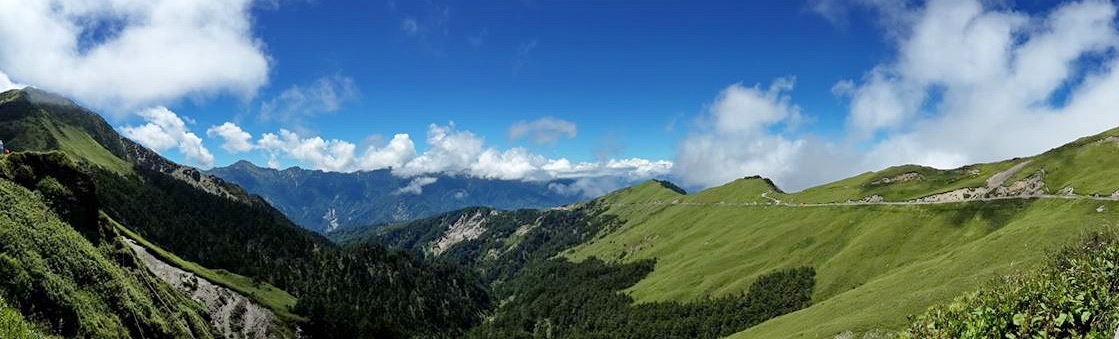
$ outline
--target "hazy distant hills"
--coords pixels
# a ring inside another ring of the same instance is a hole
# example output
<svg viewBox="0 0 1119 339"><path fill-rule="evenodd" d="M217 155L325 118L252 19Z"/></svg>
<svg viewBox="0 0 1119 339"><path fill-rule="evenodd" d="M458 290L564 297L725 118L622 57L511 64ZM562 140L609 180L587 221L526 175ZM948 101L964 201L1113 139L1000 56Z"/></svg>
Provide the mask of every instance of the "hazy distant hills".
<svg viewBox="0 0 1119 339"><path fill-rule="evenodd" d="M241 161L229 166L211 169L208 173L244 187L248 192L259 195L298 224L311 230L325 233L342 226L377 224L416 219L473 206L482 206L501 209L542 208L565 205L582 200L582 195L565 193L551 187L557 184L569 184L569 181L534 182L475 178L462 176L436 175L408 178L394 176L390 170L381 170L346 173L317 171L294 168L282 170L258 167L247 161Z"/></svg>

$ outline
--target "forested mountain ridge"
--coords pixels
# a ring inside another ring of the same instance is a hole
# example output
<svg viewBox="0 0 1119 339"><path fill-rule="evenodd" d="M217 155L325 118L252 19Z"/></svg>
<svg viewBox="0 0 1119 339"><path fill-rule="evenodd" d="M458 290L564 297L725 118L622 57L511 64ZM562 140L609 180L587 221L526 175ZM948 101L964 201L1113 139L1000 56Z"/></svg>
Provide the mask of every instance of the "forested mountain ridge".
<svg viewBox="0 0 1119 339"><path fill-rule="evenodd" d="M241 161L226 167L215 168L206 172L242 186L248 191L261 196L298 224L313 231L325 233L344 227L404 221L427 217L472 206L482 206L509 210L527 208L542 208L559 206L583 200L583 196L557 190L553 186L570 184L569 180L541 182L476 178L464 176L433 174L424 176L423 185L418 185L417 177L402 177L394 175L390 169L344 173L292 168L281 170L258 167L247 161Z"/></svg>
<svg viewBox="0 0 1119 339"><path fill-rule="evenodd" d="M452 266L430 264L413 256L366 245L343 248L296 225L259 198L248 195L237 186L174 163L116 134L99 116L64 99L33 89L0 93L0 134L17 158L33 152L50 152L72 164L51 169L47 174L70 168L90 179L92 189L81 191L97 197L96 209L173 254L212 269L223 269L266 282L288 291L299 300L289 312L297 314L304 334L313 337L454 337L479 320L481 312L488 304L488 294L471 276Z"/></svg>

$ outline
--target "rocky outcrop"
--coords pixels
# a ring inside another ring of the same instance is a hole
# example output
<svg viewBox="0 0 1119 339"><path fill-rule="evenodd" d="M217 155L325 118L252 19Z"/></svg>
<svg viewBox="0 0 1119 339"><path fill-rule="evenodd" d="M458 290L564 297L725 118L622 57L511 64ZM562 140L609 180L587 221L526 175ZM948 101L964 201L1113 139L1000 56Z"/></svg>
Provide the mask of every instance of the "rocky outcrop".
<svg viewBox="0 0 1119 339"><path fill-rule="evenodd" d="M1016 181L1004 187L1000 184L1011 175L1007 175L1000 180L988 180L988 186L969 188L964 188L917 199L916 202L932 202L936 203L969 201L996 198L1012 197L1014 196L1023 197L1038 196L1046 193L1046 188L1043 180L1045 173L1042 169L1022 180Z"/></svg>
<svg viewBox="0 0 1119 339"><path fill-rule="evenodd" d="M870 181L870 185L882 185L900 182L905 182L921 180L924 178L917 172L908 172L896 176L878 179L871 182Z"/></svg>
<svg viewBox="0 0 1119 339"><path fill-rule="evenodd" d="M247 201L245 194L220 178L203 173L196 168L180 165L170 161L153 151L128 139L122 138L127 154L128 160L142 168L161 172L201 190L213 195L233 200Z"/></svg>
<svg viewBox="0 0 1119 339"><path fill-rule="evenodd" d="M440 238L431 245L430 252L435 255L439 255L446 251L456 244L465 241L476 239L482 235L486 230L484 224L488 217L496 215L500 212L494 210L487 211L478 211L469 215L462 215L452 224Z"/></svg>
<svg viewBox="0 0 1119 339"><path fill-rule="evenodd" d="M212 283L194 274L175 267L160 260L147 251L148 250L129 239L127 241L146 268L162 280L176 289L182 291L207 308L211 325L227 338L281 338L275 329L277 321L275 315L269 310L252 302L247 298L227 288Z"/></svg>

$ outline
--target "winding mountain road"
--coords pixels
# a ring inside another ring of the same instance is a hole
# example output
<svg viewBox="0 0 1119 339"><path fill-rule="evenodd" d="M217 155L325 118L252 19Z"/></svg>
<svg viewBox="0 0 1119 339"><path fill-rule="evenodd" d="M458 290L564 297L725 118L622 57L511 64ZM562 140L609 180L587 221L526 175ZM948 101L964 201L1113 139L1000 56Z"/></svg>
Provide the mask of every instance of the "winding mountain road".
<svg viewBox="0 0 1119 339"><path fill-rule="evenodd" d="M875 202L865 201L857 201L822 203L792 203L786 202L767 196L770 192L761 193L761 197L771 201L767 203L751 202L747 203L719 202L704 203L673 201L669 202L659 201L652 201L644 203L607 203L607 205L618 206L714 206L740 207L769 206L804 207L864 206L873 205L930 205L1009 200L1024 199L1054 199L1077 200L1088 200L1112 202L1119 202L1119 198L1076 195L1054 195L1050 194L1032 195L1020 195L997 197L989 197L950 201L879 201Z"/></svg>

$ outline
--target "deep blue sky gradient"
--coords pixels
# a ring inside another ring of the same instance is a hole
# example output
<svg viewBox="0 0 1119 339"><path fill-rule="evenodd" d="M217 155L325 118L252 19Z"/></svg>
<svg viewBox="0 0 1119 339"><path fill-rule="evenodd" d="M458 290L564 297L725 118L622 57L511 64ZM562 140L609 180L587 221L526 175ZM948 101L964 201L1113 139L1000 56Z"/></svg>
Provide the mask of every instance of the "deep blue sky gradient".
<svg viewBox="0 0 1119 339"><path fill-rule="evenodd" d="M170 108L197 121L195 131L232 120L254 135L297 127L259 119L260 103L295 85L306 85L321 77L339 75L353 78L360 95L336 112L308 117L302 132L359 143L370 135L410 134L422 153L427 124L455 122L457 127L486 137L487 144L501 148L524 146L543 156L578 161L594 160L592 153L608 142L624 146L611 157L672 158L677 142L722 89L734 83L769 85L776 77L795 76L798 81L790 96L810 120L794 132L826 137L840 135L847 106L830 91L839 80L858 79L877 64L892 57L891 41L880 31L870 13L855 11L839 25L810 10L810 3L799 1L679 1L675 0L455 1L319 1L311 3L281 2L279 9L255 9L255 30L274 61L270 82L252 102L226 97L189 100ZM550 145L534 145L525 140L510 140L506 132L512 123L548 116L576 122L579 136ZM217 147L219 140L206 140L220 167L243 157L263 164L263 154L228 155ZM409 36L401 26L405 18L415 18L420 28L419 34ZM1020 6L1028 10L1047 10L1050 4L1027 0ZM481 37L480 43L472 44L471 37Z"/></svg>

